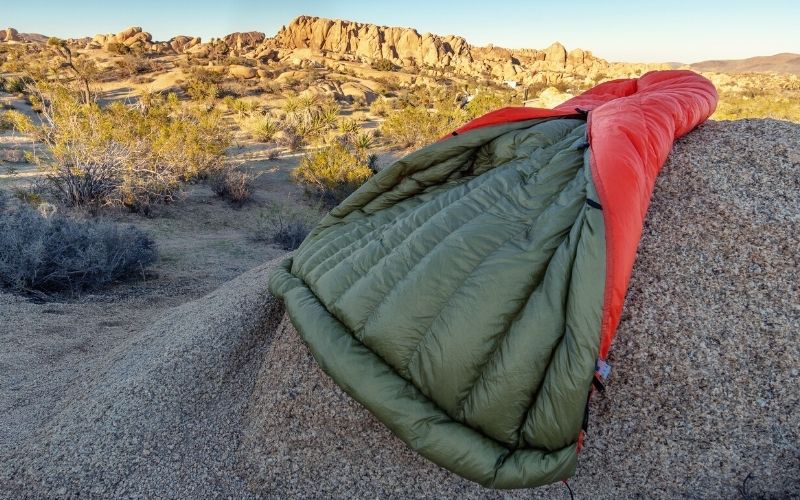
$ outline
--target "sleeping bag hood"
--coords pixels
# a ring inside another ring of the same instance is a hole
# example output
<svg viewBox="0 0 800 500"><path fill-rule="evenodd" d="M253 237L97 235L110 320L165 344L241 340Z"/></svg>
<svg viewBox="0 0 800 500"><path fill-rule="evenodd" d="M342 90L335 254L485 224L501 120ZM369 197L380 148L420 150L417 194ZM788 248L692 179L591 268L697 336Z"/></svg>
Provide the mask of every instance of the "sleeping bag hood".
<svg viewBox="0 0 800 500"><path fill-rule="evenodd" d="M300 246L270 277L270 290L285 302L288 315L324 371L414 450L434 462L466 478L492 488L532 487L568 478L574 473L589 395L599 366L603 366L619 319L653 185L675 139L706 120L715 109L718 95L710 81L690 71L657 71L638 78L605 82L553 109L504 108L475 119L442 140L410 154L378 173L327 215Z"/></svg>

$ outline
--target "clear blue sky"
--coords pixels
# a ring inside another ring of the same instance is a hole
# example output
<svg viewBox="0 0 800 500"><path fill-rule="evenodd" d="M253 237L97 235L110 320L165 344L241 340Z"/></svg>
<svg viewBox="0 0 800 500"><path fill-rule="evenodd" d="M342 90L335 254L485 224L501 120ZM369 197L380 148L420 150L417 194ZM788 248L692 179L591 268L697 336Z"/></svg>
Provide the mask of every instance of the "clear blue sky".
<svg viewBox="0 0 800 500"><path fill-rule="evenodd" d="M542 48L559 39L568 49L581 47L609 60L658 62L667 61L693 62L706 59L739 58L783 52L800 52L800 0L720 1L686 0L651 2L646 0L606 1L569 0L564 2L552 1L495 0L448 2L439 0L359 1L315 1L195 0L183 2L164 0L47 1L37 0L0 0L0 25L14 27L23 32L33 32L62 37L90 36L99 33L116 32L130 25L140 25L161 41L178 34L200 35L204 38L218 37L233 31L264 31L269 37L296 16L304 14L416 28L421 32L462 35L473 45L495 44L500 46Z"/></svg>

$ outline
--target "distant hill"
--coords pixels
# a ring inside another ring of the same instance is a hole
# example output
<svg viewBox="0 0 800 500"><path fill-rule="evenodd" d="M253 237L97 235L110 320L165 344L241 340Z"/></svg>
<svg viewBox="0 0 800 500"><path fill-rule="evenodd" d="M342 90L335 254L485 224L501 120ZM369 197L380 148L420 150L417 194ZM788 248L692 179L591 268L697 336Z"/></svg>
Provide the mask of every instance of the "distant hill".
<svg viewBox="0 0 800 500"><path fill-rule="evenodd" d="M760 72L771 71L781 73L785 73L800 74L800 54L792 53L781 53L769 56L758 56L745 59L731 60L710 60L692 64L689 66L693 69L703 71L709 71L735 73L746 72Z"/></svg>

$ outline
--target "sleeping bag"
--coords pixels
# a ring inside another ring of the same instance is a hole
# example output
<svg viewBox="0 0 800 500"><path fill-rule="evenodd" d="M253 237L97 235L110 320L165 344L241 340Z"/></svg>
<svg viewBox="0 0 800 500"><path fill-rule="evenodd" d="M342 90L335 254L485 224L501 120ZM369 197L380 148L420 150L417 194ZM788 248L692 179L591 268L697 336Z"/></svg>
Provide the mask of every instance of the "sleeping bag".
<svg viewBox="0 0 800 500"><path fill-rule="evenodd" d="M620 313L655 178L676 139L704 121L716 107L717 93L709 80L689 71L658 71L635 79L615 80L600 85L554 109L504 108L474 120L442 140L410 154L379 172L326 216L297 250L270 278L270 290L284 300L289 317L326 373L414 450L436 463L468 479L493 488L532 487L568 478L574 473L587 403L597 368L607 356Z"/></svg>

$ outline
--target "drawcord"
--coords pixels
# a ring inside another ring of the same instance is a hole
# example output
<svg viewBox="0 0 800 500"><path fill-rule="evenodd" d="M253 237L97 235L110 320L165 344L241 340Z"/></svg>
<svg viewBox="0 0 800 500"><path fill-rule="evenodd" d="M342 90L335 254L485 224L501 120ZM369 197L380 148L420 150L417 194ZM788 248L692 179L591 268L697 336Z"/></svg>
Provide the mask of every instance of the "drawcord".
<svg viewBox="0 0 800 500"><path fill-rule="evenodd" d="M569 484L567 480L565 479L566 480L562 480L562 481L567 488L569 492L571 500L574 500L574 494L572 489Z"/></svg>

